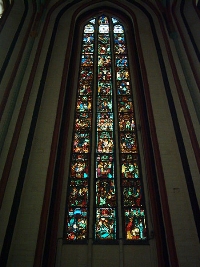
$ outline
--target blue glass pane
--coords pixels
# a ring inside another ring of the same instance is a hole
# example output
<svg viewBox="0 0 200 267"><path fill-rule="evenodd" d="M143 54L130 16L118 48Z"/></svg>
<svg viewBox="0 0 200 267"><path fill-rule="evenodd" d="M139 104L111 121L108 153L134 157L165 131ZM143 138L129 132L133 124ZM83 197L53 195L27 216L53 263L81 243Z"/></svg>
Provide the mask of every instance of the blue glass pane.
<svg viewBox="0 0 200 267"><path fill-rule="evenodd" d="M104 15L103 15L99 17L98 21L99 25L104 24L109 24L108 17Z"/></svg>
<svg viewBox="0 0 200 267"><path fill-rule="evenodd" d="M83 47L90 45L88 46L92 47L92 50L93 48L94 38L94 34L91 34L87 33L89 34L84 34L83 37ZM92 43L92 46L91 45Z"/></svg>
<svg viewBox="0 0 200 267"><path fill-rule="evenodd" d="M79 96L77 102L77 111L84 112L84 113L88 111L91 111L92 103L92 97L90 96L85 95L83 96Z"/></svg>
<svg viewBox="0 0 200 267"><path fill-rule="evenodd" d="M95 18L91 20L90 19L90 23L95 24L96 19Z"/></svg>
<svg viewBox="0 0 200 267"><path fill-rule="evenodd" d="M131 95L130 84L130 82L128 81L124 81L124 80L122 81L117 81L117 94L120 95Z"/></svg>
<svg viewBox="0 0 200 267"><path fill-rule="evenodd" d="M66 240L71 241L77 240L81 240L87 238L87 209L85 208L70 208L70 209L67 215L66 224L67 235L66 236Z"/></svg>
<svg viewBox="0 0 200 267"><path fill-rule="evenodd" d="M114 40L115 44L114 49L116 54L126 54L127 52L125 43L124 34L114 34Z"/></svg>
<svg viewBox="0 0 200 267"><path fill-rule="evenodd" d="M93 64L93 55L87 54L83 55L82 56L81 61L81 65L84 66L92 66Z"/></svg>
<svg viewBox="0 0 200 267"><path fill-rule="evenodd" d="M128 61L127 56L123 55L120 55L116 56L115 62L116 60L116 65L117 67L121 67L126 68L128 65Z"/></svg>
<svg viewBox="0 0 200 267"><path fill-rule="evenodd" d="M118 23L118 20L116 18L112 18L112 20L113 24Z"/></svg>
<svg viewBox="0 0 200 267"><path fill-rule="evenodd" d="M96 218L95 231L96 239L104 240L107 239L116 239L116 212L114 208L97 208L96 211Z"/></svg>

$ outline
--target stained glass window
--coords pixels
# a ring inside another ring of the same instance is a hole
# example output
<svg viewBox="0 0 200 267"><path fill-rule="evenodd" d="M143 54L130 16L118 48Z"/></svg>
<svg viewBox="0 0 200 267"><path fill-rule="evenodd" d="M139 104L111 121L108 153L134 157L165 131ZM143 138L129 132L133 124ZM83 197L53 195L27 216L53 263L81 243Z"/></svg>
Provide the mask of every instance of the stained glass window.
<svg viewBox="0 0 200 267"><path fill-rule="evenodd" d="M117 240L120 227L122 230L124 240L136 242L147 239L146 213L144 205L144 198L140 167L138 144L134 111L134 105L130 75L127 46L124 25L117 19L102 15L88 21L83 29L79 77L78 81L72 147L68 182L65 229L65 237L67 241L74 242L88 240L89 221L93 218L93 237L95 241ZM88 212L93 210L93 215ZM119 216L121 219L119 224Z"/></svg>
<svg viewBox="0 0 200 267"><path fill-rule="evenodd" d="M4 9L3 2L4 1L0 0L0 17L1 19Z"/></svg>

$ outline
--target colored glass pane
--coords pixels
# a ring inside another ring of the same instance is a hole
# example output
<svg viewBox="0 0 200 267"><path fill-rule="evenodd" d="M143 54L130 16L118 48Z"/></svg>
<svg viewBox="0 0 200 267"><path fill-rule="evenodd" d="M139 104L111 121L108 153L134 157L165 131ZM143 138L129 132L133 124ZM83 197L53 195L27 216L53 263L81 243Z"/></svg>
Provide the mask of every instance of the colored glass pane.
<svg viewBox="0 0 200 267"><path fill-rule="evenodd" d="M97 131L113 131L113 113L97 113Z"/></svg>
<svg viewBox="0 0 200 267"><path fill-rule="evenodd" d="M114 167L113 156L111 153L110 155L106 154L98 154L96 158L96 178L108 178L110 179L114 177Z"/></svg>
<svg viewBox="0 0 200 267"><path fill-rule="evenodd" d="M87 209L85 208L73 208L71 207L68 212L67 217L67 229L66 240L70 241L79 240L83 240L87 238Z"/></svg>
<svg viewBox="0 0 200 267"><path fill-rule="evenodd" d="M145 213L143 209L137 208L127 208L129 209L125 209L124 213L125 221L125 238L128 240L145 240L147 237L146 228Z"/></svg>
<svg viewBox="0 0 200 267"><path fill-rule="evenodd" d="M83 207L87 206L88 200L88 184L87 180L72 180L70 186L69 198L69 202L68 202L70 206L78 206Z"/></svg>
<svg viewBox="0 0 200 267"><path fill-rule="evenodd" d="M117 239L116 238L116 213L115 209L111 208L98 208L96 212L96 217L95 232L95 236L96 240Z"/></svg>
<svg viewBox="0 0 200 267"><path fill-rule="evenodd" d="M86 154L72 154L71 164L70 177L74 179L76 178L77 179L88 178L89 176L89 162L88 155Z"/></svg>

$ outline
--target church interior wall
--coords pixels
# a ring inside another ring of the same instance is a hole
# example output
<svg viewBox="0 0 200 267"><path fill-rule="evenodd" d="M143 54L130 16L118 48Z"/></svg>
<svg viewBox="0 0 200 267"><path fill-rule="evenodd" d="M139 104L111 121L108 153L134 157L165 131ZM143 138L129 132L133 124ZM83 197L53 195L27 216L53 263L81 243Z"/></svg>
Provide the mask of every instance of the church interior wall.
<svg viewBox="0 0 200 267"><path fill-rule="evenodd" d="M139 6L127 1L118 1L119 7L112 1L103 1L105 5L98 1L91 4L86 1L66 1L50 11L56 1L52 1L45 10L36 32L28 40L17 71L7 102L0 126L4 128L9 116L10 121L2 148L0 162L0 175L8 175L7 183L1 209L0 234L0 249L5 249L5 240L9 240L8 230L14 222L13 233L11 237L9 251L7 258L7 266L37 266L36 253L41 260L45 245L45 232L42 240L37 239L43 226L42 214L46 214L46 232L50 208L51 190L59 147L59 135L61 135L63 117L66 103L69 104L67 117L68 129L66 141L66 155L64 159L66 167L69 163L72 134L73 117L75 104L75 91L69 96L67 85L70 79L78 80L78 72L74 72L74 77L69 77L72 59L77 71L79 60L78 54L73 60L70 56L73 50L74 24L80 15L86 11L100 6L112 8L129 17L134 26L136 18L139 35L139 39L134 30L128 33L128 39L135 38L138 50L141 41L140 49L144 60L144 66L141 57L138 69L143 79L147 80L150 95L149 99L153 114L153 122L149 119L151 134L150 139L157 138L158 146L152 149L159 149L160 160L155 157L156 162L161 162L172 228L171 236L175 244L178 262L180 267L192 266L196 267L200 265L199 240L190 197L183 160L188 160L187 168L190 172L196 195L196 208L200 203L200 184L198 164L198 160L194 152L194 144L188 126L187 119L192 123L195 137L198 145L200 127L185 75L173 41L166 28L164 20L162 24L167 34L167 40L178 72L174 74L162 29L159 24L158 18L148 4L155 1L135 1L147 10L152 17L161 50L159 52L150 21ZM148 245L122 245L122 241L114 245L93 244L89 240L88 245L70 244L63 243L63 233L67 188L68 167L63 173L62 191L57 213L58 223L55 233L57 240L56 245L53 249L54 253L55 266L99 267L104 266L127 267L134 266L159 267L156 243L157 236L153 236ZM23 1L14 1L14 5L0 34L0 65L4 62L20 21L23 15L24 5ZM24 39L32 13L32 4L28 2L28 12L14 48L0 86L0 99L2 100L4 91L7 85ZM149 230L154 231L155 226L152 221L152 208L149 195L149 188L145 163L145 157L142 161L143 167L145 197L147 204ZM198 45L197 27L200 23L199 18L192 7L187 2L186 7L190 9L186 15L187 21L191 21L189 25ZM189 64L183 43L179 40L190 80L197 96L199 88ZM16 216L16 221L12 222L11 217L12 212L17 203L14 203L20 179L24 179L19 190L22 194L17 198L20 202ZM199 69L199 62L189 39L187 43L195 69ZM135 67L135 62L130 68L132 75L134 86L138 86ZM140 124L139 110L137 101L138 95L137 89L134 95L136 103L136 117ZM181 92L186 101L182 103L175 79L179 77ZM180 15L177 10L178 17L187 40L187 34ZM141 152L143 147L142 133L138 132ZM190 118L186 118L183 112L186 104ZM131 58L136 57L129 41L129 46ZM184 145L185 152L181 150L179 137L181 137ZM43 252L37 250L39 242L43 243ZM14 107L12 102L18 90L17 97ZM174 122L178 122L180 130L176 128ZM161 182L158 178L158 185L161 189ZM155 123L155 132L151 129ZM49 262L43 259L43 264ZM135 19L130 17L134 13ZM17 143L13 138L17 136ZM156 169L158 177L160 171ZM26 107L22 114L24 104ZM66 94L68 98L65 104ZM8 113L12 111L12 116Z"/></svg>

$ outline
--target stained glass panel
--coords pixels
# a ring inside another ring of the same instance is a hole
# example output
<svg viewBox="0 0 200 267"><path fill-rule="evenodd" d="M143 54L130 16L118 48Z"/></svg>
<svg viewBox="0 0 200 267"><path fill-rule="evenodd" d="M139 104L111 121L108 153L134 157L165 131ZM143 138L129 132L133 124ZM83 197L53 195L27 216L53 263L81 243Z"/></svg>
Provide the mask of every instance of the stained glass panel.
<svg viewBox="0 0 200 267"><path fill-rule="evenodd" d="M79 240L83 240L87 238L87 209L85 208L70 208L67 215L67 229L66 240L70 241Z"/></svg>
<svg viewBox="0 0 200 267"><path fill-rule="evenodd" d="M83 113L81 112L76 114L75 129L77 131L83 130L87 130L91 129L91 113L86 113L88 112Z"/></svg>
<svg viewBox="0 0 200 267"><path fill-rule="evenodd" d="M97 130L100 131L113 131L113 113L97 113Z"/></svg>
<svg viewBox="0 0 200 267"><path fill-rule="evenodd" d="M128 66L128 59L124 31L120 24L114 25L114 41L115 45L114 49L115 55L116 79L117 91L117 101L119 133L120 161L122 204L124 212L124 236L126 240L144 240L147 238L146 233L146 227L145 214L142 195L142 184L139 169L138 145L135 125L134 110L132 94L130 84L130 78Z"/></svg>
<svg viewBox="0 0 200 267"><path fill-rule="evenodd" d="M76 111L74 123L74 130L73 137L71 158L68 183L67 209L66 212L66 231L65 236L67 241L71 241L86 240L88 235L88 212L87 212L89 205L89 187L90 179L91 159L90 155L91 145L92 114L93 88L93 77L94 69L93 71L94 59L94 25L95 21L93 18L84 28L81 53L79 80L76 104Z"/></svg>
<svg viewBox="0 0 200 267"><path fill-rule="evenodd" d="M88 203L88 181L86 180L72 180L70 185L69 200L69 205L72 206L86 207Z"/></svg>
<svg viewBox="0 0 200 267"><path fill-rule="evenodd" d="M97 112L112 112L112 100L111 96L103 96L99 95L97 99Z"/></svg>
<svg viewBox="0 0 200 267"><path fill-rule="evenodd" d="M108 132L102 131L104 132L98 132L97 135L97 152L100 153L113 153L114 146L113 139L113 134L112 132Z"/></svg>
<svg viewBox="0 0 200 267"><path fill-rule="evenodd" d="M109 94L110 96L112 88L112 83L108 81L98 81L98 95L107 95Z"/></svg>
<svg viewBox="0 0 200 267"><path fill-rule="evenodd" d="M131 95L130 86L130 82L128 81L117 81L117 91L118 95Z"/></svg>
<svg viewBox="0 0 200 267"><path fill-rule="evenodd" d="M70 177L74 179L74 178L79 179L84 179L89 177L89 161L88 154L72 154L71 164Z"/></svg>
<svg viewBox="0 0 200 267"><path fill-rule="evenodd" d="M111 153L110 155L106 154L98 154L96 159L96 178L110 178L108 179L114 178L114 167L113 156Z"/></svg>
<svg viewBox="0 0 200 267"><path fill-rule="evenodd" d="M147 237L146 227L145 214L144 210L139 208L128 208L130 209L125 209L124 215L125 217L126 240L145 240Z"/></svg>
<svg viewBox="0 0 200 267"><path fill-rule="evenodd" d="M112 239L116 239L116 213L115 209L111 208L98 208L96 212L96 222L95 227L96 239L99 240Z"/></svg>
<svg viewBox="0 0 200 267"><path fill-rule="evenodd" d="M133 178L138 179L139 177L139 168L138 164L139 160L138 161L138 156L134 154L121 154L121 177L124 178Z"/></svg>
<svg viewBox="0 0 200 267"><path fill-rule="evenodd" d="M135 122L133 118L133 113L129 112L131 113L120 113L119 116L119 125L120 131L134 131L135 129Z"/></svg>
<svg viewBox="0 0 200 267"><path fill-rule="evenodd" d="M80 95L91 95L92 93L92 80L86 80L88 81L84 80L80 80L79 82L78 93Z"/></svg>

